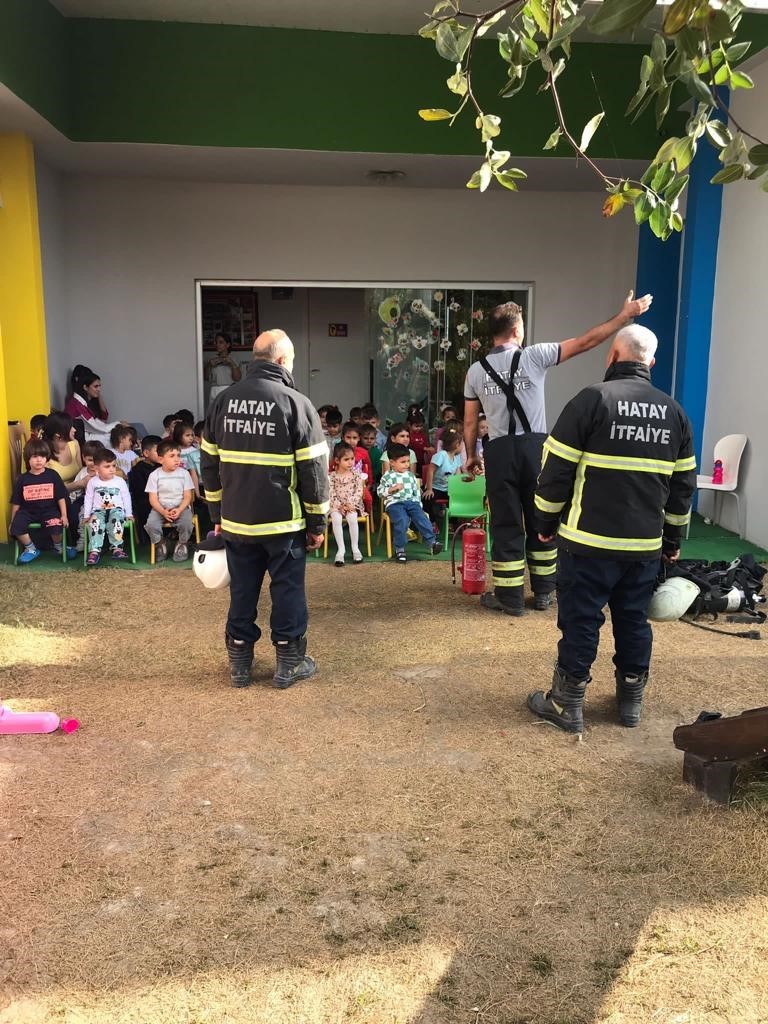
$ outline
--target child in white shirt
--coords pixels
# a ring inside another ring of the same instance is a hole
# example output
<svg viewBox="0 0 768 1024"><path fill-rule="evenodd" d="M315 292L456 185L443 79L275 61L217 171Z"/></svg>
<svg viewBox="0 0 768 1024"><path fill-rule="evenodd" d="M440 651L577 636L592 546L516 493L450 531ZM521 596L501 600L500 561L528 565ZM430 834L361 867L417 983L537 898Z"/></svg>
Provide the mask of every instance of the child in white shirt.
<svg viewBox="0 0 768 1024"><path fill-rule="evenodd" d="M126 478L138 456L134 449L137 442L136 432L133 427L118 424L110 433L110 439L111 449L116 457L117 466Z"/></svg>
<svg viewBox="0 0 768 1024"><path fill-rule="evenodd" d="M188 543L193 527L193 515L190 507L194 498L194 485L189 472L182 468L179 445L170 440L163 440L157 447L157 455L160 461L159 467L150 474L145 488L152 509L147 520L145 528L151 542L156 545L156 560L161 563L167 556L167 549L163 535L163 526L172 525L177 528L179 540L174 551L173 560L180 563L188 558Z"/></svg>
<svg viewBox="0 0 768 1024"><path fill-rule="evenodd" d="M95 566L100 560L105 537L109 539L113 559L125 559L127 555L123 549L124 523L133 517L130 493L124 479L116 476L116 455L108 449L100 449L93 457L96 472L89 481L86 488L83 510L83 523L89 522L89 551L87 566Z"/></svg>

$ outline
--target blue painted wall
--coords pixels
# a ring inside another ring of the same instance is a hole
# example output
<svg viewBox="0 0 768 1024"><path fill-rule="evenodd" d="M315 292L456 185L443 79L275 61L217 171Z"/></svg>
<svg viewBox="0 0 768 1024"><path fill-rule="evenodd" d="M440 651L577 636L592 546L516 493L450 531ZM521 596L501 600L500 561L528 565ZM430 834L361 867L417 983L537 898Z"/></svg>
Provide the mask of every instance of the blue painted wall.
<svg viewBox="0 0 768 1024"><path fill-rule="evenodd" d="M665 243L656 238L647 224L641 226L639 234L636 293L639 296L650 292L654 296L651 308L638 322L652 330L660 341L652 373L654 385L669 393L672 393L675 338L678 312L680 257L682 236L676 232Z"/></svg>
<svg viewBox="0 0 768 1024"><path fill-rule="evenodd" d="M673 396L682 404L692 422L696 455L700 468L707 397L713 307L722 199L722 186L709 184L711 177L721 168L716 151L710 144L701 143L691 169L683 244L677 355Z"/></svg>

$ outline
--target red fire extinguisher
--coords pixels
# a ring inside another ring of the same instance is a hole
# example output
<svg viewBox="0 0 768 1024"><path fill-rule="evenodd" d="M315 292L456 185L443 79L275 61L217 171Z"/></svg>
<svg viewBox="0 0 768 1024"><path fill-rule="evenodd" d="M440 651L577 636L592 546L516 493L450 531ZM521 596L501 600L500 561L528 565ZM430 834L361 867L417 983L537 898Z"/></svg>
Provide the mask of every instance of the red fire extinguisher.
<svg viewBox="0 0 768 1024"><path fill-rule="evenodd" d="M481 594L485 592L486 586L486 534L483 528L483 520L474 520L470 522L461 524L454 533L451 548L452 582L456 582L455 548L458 537L462 534L462 554L461 563L458 568L462 578L462 591L467 594Z"/></svg>

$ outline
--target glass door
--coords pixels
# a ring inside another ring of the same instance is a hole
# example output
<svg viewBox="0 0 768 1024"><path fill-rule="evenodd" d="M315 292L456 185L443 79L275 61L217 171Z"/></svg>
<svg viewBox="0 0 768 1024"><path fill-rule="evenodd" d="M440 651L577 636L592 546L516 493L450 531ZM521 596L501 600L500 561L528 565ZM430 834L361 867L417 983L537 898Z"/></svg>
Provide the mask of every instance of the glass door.
<svg viewBox="0 0 768 1024"><path fill-rule="evenodd" d="M366 306L373 370L374 400L383 422L404 419L410 405L418 405L430 426L437 424L441 407L447 403L462 408L464 376L470 364L493 346L488 331L488 316L495 306L508 301L519 303L527 322L529 301L529 288L520 286L503 289L450 287L422 288L404 286L366 289Z"/></svg>

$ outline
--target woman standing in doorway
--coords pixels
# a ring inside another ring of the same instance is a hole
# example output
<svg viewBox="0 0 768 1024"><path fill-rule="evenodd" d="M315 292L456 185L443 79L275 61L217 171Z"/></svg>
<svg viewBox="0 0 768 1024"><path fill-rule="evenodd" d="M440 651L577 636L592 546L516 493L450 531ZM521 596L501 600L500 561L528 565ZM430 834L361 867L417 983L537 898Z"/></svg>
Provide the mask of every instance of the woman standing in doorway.
<svg viewBox="0 0 768 1024"><path fill-rule="evenodd" d="M241 368L233 359L231 355L232 342L227 334L221 332L216 334L214 341L216 355L206 363L206 373L210 386L209 402L233 383L241 380Z"/></svg>

